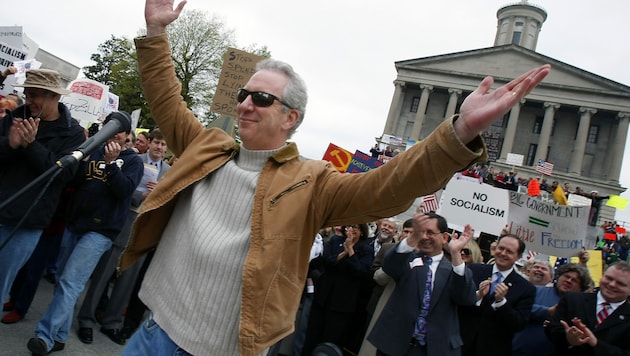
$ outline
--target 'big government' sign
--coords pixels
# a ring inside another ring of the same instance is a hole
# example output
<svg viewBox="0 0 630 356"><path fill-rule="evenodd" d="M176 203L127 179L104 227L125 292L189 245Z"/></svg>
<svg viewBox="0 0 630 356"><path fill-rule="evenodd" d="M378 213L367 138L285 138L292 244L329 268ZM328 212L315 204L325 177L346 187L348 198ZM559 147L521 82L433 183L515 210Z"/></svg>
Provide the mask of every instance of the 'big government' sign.
<svg viewBox="0 0 630 356"><path fill-rule="evenodd" d="M552 204L544 202L539 199L515 192L511 192L508 231L516 235L526 243L527 249L553 256L569 256L576 255L583 246L586 235L588 218L590 206L573 206Z"/></svg>

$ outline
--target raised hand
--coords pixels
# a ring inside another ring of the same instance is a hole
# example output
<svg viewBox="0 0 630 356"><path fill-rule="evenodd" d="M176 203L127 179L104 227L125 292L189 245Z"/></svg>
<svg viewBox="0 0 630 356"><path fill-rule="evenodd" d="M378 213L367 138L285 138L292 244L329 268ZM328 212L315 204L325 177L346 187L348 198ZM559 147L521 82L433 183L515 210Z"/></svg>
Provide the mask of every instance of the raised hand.
<svg viewBox="0 0 630 356"><path fill-rule="evenodd" d="M449 250L453 253L459 254L461 251L473 237L474 231L471 225L468 224L464 227L464 231L460 234L454 233L451 237L451 239L448 244Z"/></svg>
<svg viewBox="0 0 630 356"><path fill-rule="evenodd" d="M461 251L473 237L474 231L471 225L467 224L464 228L464 230L461 234L453 233L447 247L451 255L451 260L452 264L456 266L462 264L463 260L461 256Z"/></svg>
<svg viewBox="0 0 630 356"><path fill-rule="evenodd" d="M494 122L505 115L511 108L534 89L550 72L551 66L547 64L528 71L517 78L489 93L489 91L493 83L493 78L489 76L483 79L479 86L464 101L461 106L460 113L460 117L455 121L454 126L456 133L462 142L467 144L474 139L477 135L488 127Z"/></svg>
<svg viewBox="0 0 630 356"><path fill-rule="evenodd" d="M187 1L185 0L178 3L177 7L173 9L174 0L146 0L145 7L145 18L147 26L147 36L153 36L161 34L165 32L167 26L178 18Z"/></svg>

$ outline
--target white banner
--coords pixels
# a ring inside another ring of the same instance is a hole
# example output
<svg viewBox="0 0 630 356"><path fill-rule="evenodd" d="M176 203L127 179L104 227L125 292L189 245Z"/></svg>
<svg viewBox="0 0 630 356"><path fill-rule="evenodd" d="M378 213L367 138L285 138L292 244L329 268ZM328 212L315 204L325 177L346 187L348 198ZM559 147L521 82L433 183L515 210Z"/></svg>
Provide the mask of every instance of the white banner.
<svg viewBox="0 0 630 356"><path fill-rule="evenodd" d="M510 203L509 191L504 189L496 188L487 184L481 184L477 181L471 181L467 179L462 179L455 175L449 182L442 194L439 214L445 217L451 228L458 228L469 224L475 229L475 233L484 232L498 236L507 223Z"/></svg>
<svg viewBox="0 0 630 356"><path fill-rule="evenodd" d="M576 194L569 194L568 199L568 205L575 206L591 206L591 199L587 198L587 197Z"/></svg>
<svg viewBox="0 0 630 356"><path fill-rule="evenodd" d="M526 249L552 256L558 256L567 257L576 255L585 243L588 218L590 206L573 206L552 204L544 202L539 199L515 192L510 192L510 201L508 231L522 239L526 244Z"/></svg>
<svg viewBox="0 0 630 356"><path fill-rule="evenodd" d="M0 71L3 71L17 61L21 61L26 59L26 52L21 48L21 44L19 47L10 45L0 40ZM0 82L0 95L5 96L14 92L13 84L15 84L17 78L13 75L9 75L2 84Z"/></svg>
<svg viewBox="0 0 630 356"><path fill-rule="evenodd" d="M506 164L508 164L516 166L522 166L524 160L524 156L519 154L509 153L508 152L506 159Z"/></svg>

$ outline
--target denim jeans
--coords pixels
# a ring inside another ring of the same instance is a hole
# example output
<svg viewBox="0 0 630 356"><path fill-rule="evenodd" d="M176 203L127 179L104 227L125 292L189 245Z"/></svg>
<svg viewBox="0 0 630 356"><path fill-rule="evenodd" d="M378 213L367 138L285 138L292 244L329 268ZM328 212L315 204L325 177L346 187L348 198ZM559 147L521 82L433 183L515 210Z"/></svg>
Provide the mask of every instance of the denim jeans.
<svg viewBox="0 0 630 356"><path fill-rule="evenodd" d="M31 256L27 262L18 273L11 288L10 297L14 310L23 317L28 311L36 293L44 271L51 255L57 256L64 231L48 233L44 230L38 243Z"/></svg>
<svg viewBox="0 0 630 356"><path fill-rule="evenodd" d="M173 342L166 333L150 316L137 331L133 335L129 340L121 356L143 356L147 355L158 356L192 356Z"/></svg>
<svg viewBox="0 0 630 356"><path fill-rule="evenodd" d="M26 263L36 247L42 233L43 229L19 228L5 246L0 249L0 301L3 302L7 300L11 287L18 272ZM6 242L9 235L13 230L15 226L0 225L0 246Z"/></svg>
<svg viewBox="0 0 630 356"><path fill-rule="evenodd" d="M60 273L51 303L36 327L35 335L45 341L50 350L56 341L63 343L67 341L70 328L72 324L75 305L101 256L105 252L111 247L112 243L111 239L99 233L93 232L82 234L75 234L66 229L63 236L59 256L59 269Z"/></svg>

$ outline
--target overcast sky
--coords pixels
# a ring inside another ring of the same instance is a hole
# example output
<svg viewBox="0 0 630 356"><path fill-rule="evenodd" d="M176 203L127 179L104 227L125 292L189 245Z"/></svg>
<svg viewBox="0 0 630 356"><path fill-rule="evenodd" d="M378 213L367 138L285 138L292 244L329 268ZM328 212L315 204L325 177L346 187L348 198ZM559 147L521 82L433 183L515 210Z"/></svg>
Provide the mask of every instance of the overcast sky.
<svg viewBox="0 0 630 356"><path fill-rule="evenodd" d="M517 1L488 0L478 1L463 0L421 1L361 1L307 2L282 0L266 1L251 0L231 1L189 0L186 9L200 9L221 18L229 29L235 29L238 46L244 47L251 44L266 45L274 57L289 63L304 77L309 89L309 100L304 123L294 138L304 156L320 159L330 142L353 152L357 149L367 152L383 130L394 89L392 82L397 77L393 62L493 46L497 23L496 12L500 7ZM630 85L630 48L627 37L630 32L630 0L540 0L532 3L545 9L549 13L538 40L537 52L625 85ZM43 49L80 67L91 65L90 55L97 52L97 46L113 36L133 38L144 25L143 0L110 0L102 2L79 0L27 0L16 11L0 11L0 25L22 25L25 33ZM623 164L622 186L630 187L630 164ZM618 215L618 219L630 222L630 207Z"/></svg>

